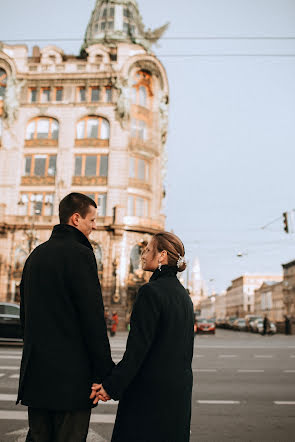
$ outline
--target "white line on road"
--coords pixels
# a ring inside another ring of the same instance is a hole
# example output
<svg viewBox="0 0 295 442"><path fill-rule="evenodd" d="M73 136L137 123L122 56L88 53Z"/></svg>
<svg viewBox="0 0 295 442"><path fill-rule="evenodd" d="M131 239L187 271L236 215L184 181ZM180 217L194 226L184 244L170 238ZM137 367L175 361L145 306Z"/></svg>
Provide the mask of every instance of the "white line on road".
<svg viewBox="0 0 295 442"><path fill-rule="evenodd" d="M268 359L273 358L273 355L254 355L255 358Z"/></svg>
<svg viewBox="0 0 295 442"><path fill-rule="evenodd" d="M200 404L210 404L223 405L240 404L240 401L228 400L198 400L196 401Z"/></svg>
<svg viewBox="0 0 295 442"><path fill-rule="evenodd" d="M194 369L191 371L196 372L217 372L217 369Z"/></svg>
<svg viewBox="0 0 295 442"><path fill-rule="evenodd" d="M295 405L295 401L274 401L274 404L279 405Z"/></svg>
<svg viewBox="0 0 295 442"><path fill-rule="evenodd" d="M0 373L0 377L6 376L5 375L5 373Z"/></svg>
<svg viewBox="0 0 295 442"><path fill-rule="evenodd" d="M290 358L295 358L295 355L290 355Z"/></svg>
<svg viewBox="0 0 295 442"><path fill-rule="evenodd" d="M238 356L236 355L225 354L223 355L218 355L218 357L223 358L234 358Z"/></svg>
<svg viewBox="0 0 295 442"><path fill-rule="evenodd" d="M0 366L0 369L3 370L7 369L8 370L19 370L20 367L18 366Z"/></svg>
<svg viewBox="0 0 295 442"><path fill-rule="evenodd" d="M10 375L9 378L14 379L19 379L19 376L21 375L17 374L12 374L14 375Z"/></svg>
<svg viewBox="0 0 295 442"><path fill-rule="evenodd" d="M195 357L193 358L202 358L205 356L203 355L199 354L201 355L198 354L193 356Z"/></svg>
<svg viewBox="0 0 295 442"><path fill-rule="evenodd" d="M1 355L0 358L0 360L5 359L16 359L20 360L21 359L21 355L18 356L14 355L8 356L10 355Z"/></svg>
<svg viewBox="0 0 295 442"><path fill-rule="evenodd" d="M20 421L27 420L28 416L26 411L17 411L5 410L1 410L0 413L0 420L16 420ZM113 424L115 421L115 415L113 414L92 414L90 422L93 423L104 423Z"/></svg>
<svg viewBox="0 0 295 442"><path fill-rule="evenodd" d="M266 371L262 369L263 370L257 369L238 369L237 371L241 373L261 373Z"/></svg>
<svg viewBox="0 0 295 442"><path fill-rule="evenodd" d="M283 370L284 373L295 373L295 370Z"/></svg>

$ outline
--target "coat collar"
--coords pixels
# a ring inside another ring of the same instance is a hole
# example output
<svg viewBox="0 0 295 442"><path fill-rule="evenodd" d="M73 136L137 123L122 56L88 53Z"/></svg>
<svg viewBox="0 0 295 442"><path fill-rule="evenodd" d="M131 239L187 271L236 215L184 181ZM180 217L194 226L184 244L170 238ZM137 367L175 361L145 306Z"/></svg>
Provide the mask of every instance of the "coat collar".
<svg viewBox="0 0 295 442"><path fill-rule="evenodd" d="M51 238L71 239L76 241L93 250L91 245L89 241L85 235L80 231L76 228L70 225L66 224L59 224L54 226L51 236Z"/></svg>
<svg viewBox="0 0 295 442"><path fill-rule="evenodd" d="M150 281L156 280L159 278L166 276L175 276L175 278L178 271L178 270L177 266L173 266L163 265L161 268L161 270L158 269L154 271L153 275L151 276Z"/></svg>

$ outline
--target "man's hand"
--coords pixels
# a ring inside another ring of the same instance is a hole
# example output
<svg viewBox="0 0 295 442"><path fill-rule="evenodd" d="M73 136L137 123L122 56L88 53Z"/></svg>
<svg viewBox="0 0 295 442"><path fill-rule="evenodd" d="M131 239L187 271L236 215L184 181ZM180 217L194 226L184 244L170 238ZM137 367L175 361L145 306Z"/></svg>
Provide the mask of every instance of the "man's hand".
<svg viewBox="0 0 295 442"><path fill-rule="evenodd" d="M103 384L93 384L91 388L92 390L92 392L89 398L93 400L93 404L97 404L101 399L104 402L106 402L112 398L108 395L108 394L104 389L102 385Z"/></svg>

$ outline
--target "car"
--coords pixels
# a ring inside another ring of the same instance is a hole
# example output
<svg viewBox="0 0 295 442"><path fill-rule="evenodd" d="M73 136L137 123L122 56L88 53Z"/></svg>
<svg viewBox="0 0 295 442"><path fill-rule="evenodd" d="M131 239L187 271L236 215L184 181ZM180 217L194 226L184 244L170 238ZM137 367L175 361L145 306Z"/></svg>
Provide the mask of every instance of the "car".
<svg viewBox="0 0 295 442"><path fill-rule="evenodd" d="M226 320L224 328L231 329L233 328L233 324L236 319L238 319L238 317L236 316L230 316L226 318Z"/></svg>
<svg viewBox="0 0 295 442"><path fill-rule="evenodd" d="M7 341L22 341L22 332L20 320L20 308L18 304L12 303L0 302L0 341L4 342Z"/></svg>
<svg viewBox="0 0 295 442"><path fill-rule="evenodd" d="M259 319L255 321L254 320L253 328L253 332L263 334L264 327L263 320L264 319ZM266 332L268 334L274 334L277 332L277 328L275 324L273 322L269 321L269 326Z"/></svg>
<svg viewBox="0 0 295 442"><path fill-rule="evenodd" d="M243 318L239 318L235 320L233 324L233 329L235 330L242 331L246 331L246 320Z"/></svg>
<svg viewBox="0 0 295 442"><path fill-rule="evenodd" d="M254 322L259 319L264 319L260 316L250 314L245 316L247 332L248 331L254 332L253 331Z"/></svg>
<svg viewBox="0 0 295 442"><path fill-rule="evenodd" d="M215 323L213 319L197 318L197 333L200 334L208 333L211 334L215 334Z"/></svg>

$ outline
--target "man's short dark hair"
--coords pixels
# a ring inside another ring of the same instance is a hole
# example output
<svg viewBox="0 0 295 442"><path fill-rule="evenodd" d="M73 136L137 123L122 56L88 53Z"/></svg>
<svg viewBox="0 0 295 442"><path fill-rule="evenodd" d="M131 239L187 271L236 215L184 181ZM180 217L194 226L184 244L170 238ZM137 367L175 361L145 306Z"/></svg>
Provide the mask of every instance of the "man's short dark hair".
<svg viewBox="0 0 295 442"><path fill-rule="evenodd" d="M96 203L89 197L83 194L79 193L71 193L64 197L61 201L59 205L59 216L61 224L67 224L70 218L74 213L79 213L84 219L89 211L89 207L92 206L97 209Z"/></svg>

